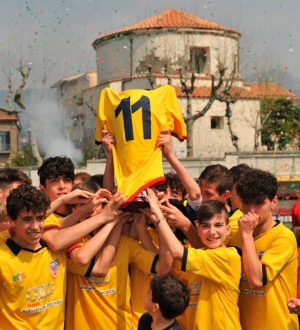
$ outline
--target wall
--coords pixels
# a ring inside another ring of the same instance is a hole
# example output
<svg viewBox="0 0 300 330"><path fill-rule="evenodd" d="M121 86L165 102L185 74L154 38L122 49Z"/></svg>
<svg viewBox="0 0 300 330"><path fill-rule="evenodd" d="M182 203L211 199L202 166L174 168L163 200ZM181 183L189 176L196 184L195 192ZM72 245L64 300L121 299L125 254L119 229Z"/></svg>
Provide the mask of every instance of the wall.
<svg viewBox="0 0 300 330"><path fill-rule="evenodd" d="M244 162L254 167L269 171L278 177L279 180L286 181L300 180L300 153L276 152L267 152L263 153L229 153L223 158L215 158L210 160L206 159L180 160L196 180L205 167L211 164L221 164L226 166L229 168ZM89 160L86 167L77 168L76 171L86 171L92 175L97 174L103 174L105 167L105 160ZM23 170L32 178L34 186L39 184L37 173L37 169L33 168L20 168ZM172 171L171 167L168 162L163 162L163 167L165 172Z"/></svg>

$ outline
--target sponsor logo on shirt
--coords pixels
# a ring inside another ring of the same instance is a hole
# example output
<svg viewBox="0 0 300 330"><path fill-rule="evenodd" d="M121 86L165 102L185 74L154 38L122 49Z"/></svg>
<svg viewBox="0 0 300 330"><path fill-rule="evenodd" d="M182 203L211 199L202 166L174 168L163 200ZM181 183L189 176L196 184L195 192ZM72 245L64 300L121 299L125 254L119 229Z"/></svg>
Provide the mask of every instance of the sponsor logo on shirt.
<svg viewBox="0 0 300 330"><path fill-rule="evenodd" d="M52 301L46 304L39 307L33 308L26 308L21 310L23 314L34 313L40 312L42 311L49 308L49 307L53 307L57 305L59 305L63 303L63 300L61 299L57 299L59 300Z"/></svg>
<svg viewBox="0 0 300 330"><path fill-rule="evenodd" d="M110 278L110 274L109 271L106 275L106 276L97 277L92 275L91 276L86 278L90 283L95 284L106 284L110 282L111 276Z"/></svg>
<svg viewBox="0 0 300 330"><path fill-rule="evenodd" d="M55 286L53 282L49 282L51 283L47 283L34 287L33 287L27 290L26 295L26 299L32 302L35 301L43 299L53 294L55 290Z"/></svg>
<svg viewBox="0 0 300 330"><path fill-rule="evenodd" d="M26 278L25 273L17 273L12 276L14 282L22 282L22 280L24 280Z"/></svg>
<svg viewBox="0 0 300 330"><path fill-rule="evenodd" d="M247 295L263 296L265 296L265 292L261 290L252 290L244 288L241 288L240 291L240 293Z"/></svg>

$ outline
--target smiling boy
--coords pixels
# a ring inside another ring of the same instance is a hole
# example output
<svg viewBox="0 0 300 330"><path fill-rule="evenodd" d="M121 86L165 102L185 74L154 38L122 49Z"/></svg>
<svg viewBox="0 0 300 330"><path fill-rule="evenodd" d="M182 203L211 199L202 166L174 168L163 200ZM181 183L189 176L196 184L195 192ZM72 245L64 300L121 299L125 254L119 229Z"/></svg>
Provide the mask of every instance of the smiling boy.
<svg viewBox="0 0 300 330"><path fill-rule="evenodd" d="M64 329L64 312L66 285L66 257L64 252L55 253L48 249L41 239L43 232L45 215L50 203L44 192L30 185L24 184L13 190L7 200L7 212L15 235L0 246L0 311L1 329L48 329L50 324L52 329Z"/></svg>
<svg viewBox="0 0 300 330"><path fill-rule="evenodd" d="M171 252L172 257L181 261L181 270L200 276L198 304L194 319L190 318L187 327L189 329L195 329L210 330L213 324L214 329L241 329L239 318L238 300L239 294L239 284L241 272L241 262L239 254L235 248L227 248L224 244L227 236L230 232L228 214L223 202L212 200L204 203L197 209L198 229L199 236L207 249L186 248L180 243L169 226L161 211L156 197L153 191L149 189L147 198L150 204L153 214L156 218L156 228L160 236L160 249L166 249Z"/></svg>

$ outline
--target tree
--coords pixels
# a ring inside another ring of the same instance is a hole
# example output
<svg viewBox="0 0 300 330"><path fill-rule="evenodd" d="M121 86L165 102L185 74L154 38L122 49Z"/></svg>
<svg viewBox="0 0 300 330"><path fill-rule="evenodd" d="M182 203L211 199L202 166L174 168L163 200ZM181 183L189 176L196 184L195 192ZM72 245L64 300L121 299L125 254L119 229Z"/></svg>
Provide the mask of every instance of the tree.
<svg viewBox="0 0 300 330"><path fill-rule="evenodd" d="M29 144L27 144L22 147L22 148L11 160L11 164L14 166L20 167L27 166L34 166L36 165L36 161L33 154L31 145Z"/></svg>
<svg viewBox="0 0 300 330"><path fill-rule="evenodd" d="M299 150L300 144L300 109L299 105L296 105L294 101L289 98L278 98L276 99L267 99L262 102L261 107L261 118L264 123L262 130L262 143L268 147L268 150L284 150L288 148Z"/></svg>
<svg viewBox="0 0 300 330"><path fill-rule="evenodd" d="M20 81L18 86L13 94L13 90L12 73L10 66L7 75L6 73L7 79L7 85L8 91L6 99L6 102L10 111L14 113L18 116L20 111L24 110L27 108L24 102L24 89L27 83L30 74L32 69L30 63L24 64L24 60L20 59L17 67L15 67L16 71L18 72L21 77L21 81ZM30 135L30 139L31 151L36 164L29 164L32 165L36 165L40 166L43 160L40 154L36 140L31 128L28 130L32 133ZM15 108L12 103L13 98L13 102L20 108Z"/></svg>
<svg viewBox="0 0 300 330"><path fill-rule="evenodd" d="M211 75L211 90L208 102L202 110L198 111L194 115L192 112L192 94L195 88L194 84L196 77L193 71L191 74L190 85L187 84L187 78L184 78L182 74L182 70L179 71L180 75L181 89L185 93L187 102L186 115L184 118L187 129L187 134L189 137L193 137L193 129L195 121L206 114L212 106L215 100L226 104L226 111L225 115L227 119L227 123L232 143L238 152L239 151L238 144L238 137L234 133L231 124L231 118L232 114L231 105L237 101L239 94L232 91L232 87L236 73L236 64L234 64L234 70L232 70L226 79L224 78L227 69L224 64L219 60L218 71L217 75ZM189 138L187 142L187 158L193 158L193 139Z"/></svg>

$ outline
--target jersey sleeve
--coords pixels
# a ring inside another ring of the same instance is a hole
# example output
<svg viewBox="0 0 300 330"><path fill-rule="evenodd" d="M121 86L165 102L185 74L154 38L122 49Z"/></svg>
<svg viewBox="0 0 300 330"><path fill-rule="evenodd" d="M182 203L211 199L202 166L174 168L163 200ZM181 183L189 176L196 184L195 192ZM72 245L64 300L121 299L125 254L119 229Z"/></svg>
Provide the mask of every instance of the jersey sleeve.
<svg viewBox="0 0 300 330"><path fill-rule="evenodd" d="M204 249L185 248L186 258L186 264L182 263L182 270L207 278L217 283L223 283L224 285L227 283L229 287L232 283L231 279L233 274L241 274L241 259L236 249L234 248L227 248L219 247L221 248L202 250Z"/></svg>
<svg viewBox="0 0 300 330"><path fill-rule="evenodd" d="M176 94L175 88L171 86L168 85L167 90L167 96L165 99L166 104L166 108L167 108L169 113L168 118L168 123L166 128L169 128L173 136L174 136L181 141L188 138L187 137L186 126L184 120L181 108L178 100Z"/></svg>
<svg viewBox="0 0 300 330"><path fill-rule="evenodd" d="M296 243L294 236L291 237L278 237L269 248L265 251L261 251L261 260L262 264L266 267L267 277L267 281L273 281L276 277L293 257L297 250ZM291 235L295 235L292 233L291 231Z"/></svg>
<svg viewBox="0 0 300 330"><path fill-rule="evenodd" d="M105 109L105 102L107 102L107 88L103 89L99 97L98 109L96 119L96 127L95 140L96 144L100 144L102 140L102 132L105 128L106 130L106 123L107 121Z"/></svg>

